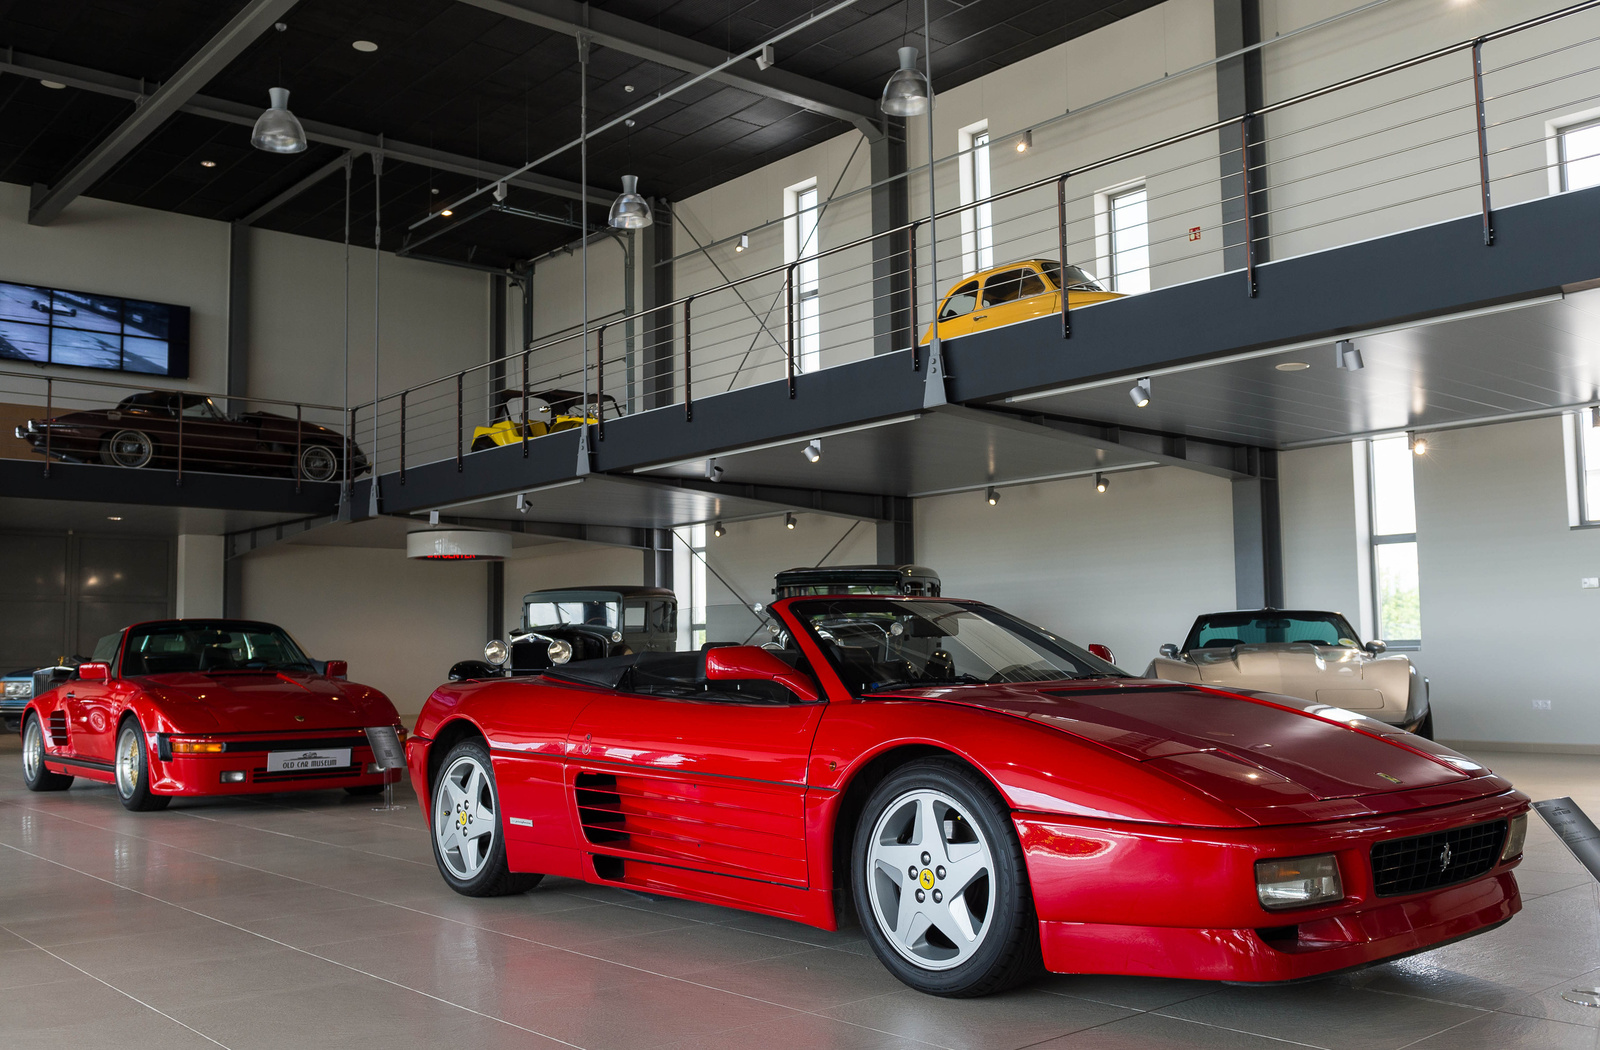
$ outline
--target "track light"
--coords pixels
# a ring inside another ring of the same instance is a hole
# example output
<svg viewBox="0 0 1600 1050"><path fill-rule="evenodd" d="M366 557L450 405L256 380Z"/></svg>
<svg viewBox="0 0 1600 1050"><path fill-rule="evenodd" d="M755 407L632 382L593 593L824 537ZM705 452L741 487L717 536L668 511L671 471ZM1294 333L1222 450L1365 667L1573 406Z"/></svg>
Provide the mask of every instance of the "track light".
<svg viewBox="0 0 1600 1050"><path fill-rule="evenodd" d="M508 195L508 187L506 182L502 181L495 184L493 191L493 197L495 201L500 202L505 201Z"/></svg>
<svg viewBox="0 0 1600 1050"><path fill-rule="evenodd" d="M453 210L449 208L443 208L439 214L443 217L447 218L453 216Z"/></svg>
<svg viewBox="0 0 1600 1050"><path fill-rule="evenodd" d="M1025 153L1032 145L1032 134L1031 129L1024 131L1018 139L1015 146L1016 152L1021 153Z"/></svg>
<svg viewBox="0 0 1600 1050"><path fill-rule="evenodd" d="M767 44L757 56L755 60L759 70L764 71L770 68L776 64L775 46L772 44Z"/></svg>
<svg viewBox="0 0 1600 1050"><path fill-rule="evenodd" d="M796 520L792 512L785 515L785 528L792 531L796 528Z"/></svg>
<svg viewBox="0 0 1600 1050"><path fill-rule="evenodd" d="M1426 438L1413 431L1407 432L1408 448L1417 456L1422 456L1426 454L1428 446Z"/></svg>
<svg viewBox="0 0 1600 1050"><path fill-rule="evenodd" d="M803 452L808 461L814 464L820 461L821 457L821 444L820 439L813 439L804 447Z"/></svg>
<svg viewBox="0 0 1600 1050"><path fill-rule="evenodd" d="M1351 340L1346 339L1337 341L1335 348L1336 352L1335 367L1350 371L1358 371L1363 368L1364 364L1360 350L1356 348Z"/></svg>
<svg viewBox="0 0 1600 1050"><path fill-rule="evenodd" d="M251 144L256 148L264 151L283 154L303 152L307 147L307 140L301 124L288 109L289 90L279 87L269 88L270 105L257 120L252 131Z"/></svg>
<svg viewBox="0 0 1600 1050"><path fill-rule="evenodd" d="M927 78L917 67L918 52L916 48L904 47L898 49L900 67L887 81L880 100L880 107L886 114L903 117L924 114L928 109L930 94Z"/></svg>
<svg viewBox="0 0 1600 1050"><path fill-rule="evenodd" d="M1107 478L1103 473L1097 472L1095 475L1095 484L1097 492L1102 493L1107 491L1109 483Z"/></svg>
<svg viewBox="0 0 1600 1050"><path fill-rule="evenodd" d="M717 538L722 538L725 534L725 529L721 521L715 523L713 530L713 536Z"/></svg>
<svg viewBox="0 0 1600 1050"><path fill-rule="evenodd" d="M749 239L747 234L740 234L736 245L734 249L736 253L741 253L748 249L749 245Z"/></svg>
<svg viewBox="0 0 1600 1050"><path fill-rule="evenodd" d="M992 506L997 505L1000 499L1000 495L996 487L990 486L987 490L987 502Z"/></svg>
<svg viewBox="0 0 1600 1050"><path fill-rule="evenodd" d="M654 220L649 204L637 191L637 176L626 175L621 178L623 191L616 199L611 207L608 217L608 223L611 227L621 229L637 229L650 226Z"/></svg>
<svg viewBox="0 0 1600 1050"><path fill-rule="evenodd" d="M515 507L518 513L524 515L528 513L529 505L526 494L517 494L515 501Z"/></svg>
<svg viewBox="0 0 1600 1050"><path fill-rule="evenodd" d="M1151 378L1145 377L1140 379L1129 392L1130 397L1136 406L1141 408L1145 407L1150 403L1152 395Z"/></svg>

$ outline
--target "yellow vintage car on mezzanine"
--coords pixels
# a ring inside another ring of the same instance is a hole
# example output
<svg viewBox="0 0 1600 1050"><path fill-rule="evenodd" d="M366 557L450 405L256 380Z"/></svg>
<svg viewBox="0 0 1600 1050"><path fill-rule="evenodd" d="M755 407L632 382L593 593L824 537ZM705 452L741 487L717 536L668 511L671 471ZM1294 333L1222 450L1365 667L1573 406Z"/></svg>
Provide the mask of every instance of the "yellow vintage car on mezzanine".
<svg viewBox="0 0 1600 1050"><path fill-rule="evenodd" d="M984 331L1060 312L1063 279L1061 263L1050 259L1029 259L987 269L957 282L939 303L938 326L941 339L952 339L978 331ZM1068 264L1064 280L1070 309L1123 297L1122 293L1106 291L1094 277L1079 267ZM930 325L921 342L925 345L932 341L933 329Z"/></svg>
<svg viewBox="0 0 1600 1050"><path fill-rule="evenodd" d="M494 395L492 417L488 425L474 428L470 450L474 452L523 441L523 421L526 417L526 437L530 439L577 427L585 422L596 424L607 411L614 417L622 414L614 397L603 394L585 403L585 395L578 391L551 389L528 395L525 415L520 390L501 390Z"/></svg>

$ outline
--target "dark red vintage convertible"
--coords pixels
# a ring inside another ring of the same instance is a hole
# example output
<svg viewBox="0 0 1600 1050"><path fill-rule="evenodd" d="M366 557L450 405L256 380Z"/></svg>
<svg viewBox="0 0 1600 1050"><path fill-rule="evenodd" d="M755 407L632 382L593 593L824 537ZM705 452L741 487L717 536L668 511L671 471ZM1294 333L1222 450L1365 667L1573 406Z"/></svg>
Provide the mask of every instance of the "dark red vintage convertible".
<svg viewBox="0 0 1600 1050"><path fill-rule="evenodd" d="M941 995L983 995L1047 970L1265 982L1293 980L1369 964L1481 932L1508 920L1522 905L1512 870L1520 859L1529 801L1500 776L1436 743L1349 711L1285 697L1136 678L1057 636L974 601L877 597L790 597L770 607L780 631L766 647L728 646L678 653L646 653L554 666L540 676L442 685L427 702L406 749L411 777L429 816L437 867L448 885L468 896L523 892L547 874L739 907L832 929L854 916L883 964L913 988Z"/></svg>
<svg viewBox="0 0 1600 1050"><path fill-rule="evenodd" d="M180 461L185 469L234 473L297 475L308 481L325 482L341 477L344 471L344 435L323 426L263 411L230 416L205 395L155 391L128 396L112 409L72 412L40 420L29 420L14 429L16 437L29 443L35 452L68 462L97 463L130 468L177 466ZM349 451L352 478L368 469L365 457L352 440Z"/></svg>

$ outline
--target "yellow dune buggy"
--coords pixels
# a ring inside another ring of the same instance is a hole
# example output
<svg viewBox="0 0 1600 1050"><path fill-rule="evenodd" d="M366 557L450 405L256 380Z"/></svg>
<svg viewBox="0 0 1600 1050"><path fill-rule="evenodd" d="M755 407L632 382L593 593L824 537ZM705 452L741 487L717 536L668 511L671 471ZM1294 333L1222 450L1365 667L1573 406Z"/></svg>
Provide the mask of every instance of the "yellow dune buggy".
<svg viewBox="0 0 1600 1050"><path fill-rule="evenodd" d="M502 390L494 393L492 418L488 425L475 428L470 448L472 452L520 442L524 437L523 422L526 418L526 436L530 439L563 430L575 428L585 422L596 424L605 413L615 417L621 414L615 398L607 394L586 404L583 392L556 389L528 395L525 413L521 390Z"/></svg>

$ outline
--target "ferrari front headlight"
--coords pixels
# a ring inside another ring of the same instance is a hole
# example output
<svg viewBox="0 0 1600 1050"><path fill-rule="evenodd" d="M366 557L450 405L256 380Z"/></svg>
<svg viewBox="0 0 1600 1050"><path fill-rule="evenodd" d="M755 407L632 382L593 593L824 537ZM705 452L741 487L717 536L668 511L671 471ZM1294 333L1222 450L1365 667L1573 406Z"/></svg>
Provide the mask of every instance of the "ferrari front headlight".
<svg viewBox="0 0 1600 1050"><path fill-rule="evenodd" d="M505 641L497 639L493 639L484 646L484 656L486 661L497 667L504 665L509 657L509 647Z"/></svg>
<svg viewBox="0 0 1600 1050"><path fill-rule="evenodd" d="M1507 861L1523 853L1527 827L1527 814L1523 813L1510 818L1508 828L1505 845L1500 856L1500 861Z"/></svg>
<svg viewBox="0 0 1600 1050"><path fill-rule="evenodd" d="M1258 895L1262 907L1268 910L1280 910L1329 903L1343 899L1343 893L1336 858L1332 853L1314 856L1256 861L1255 869Z"/></svg>

